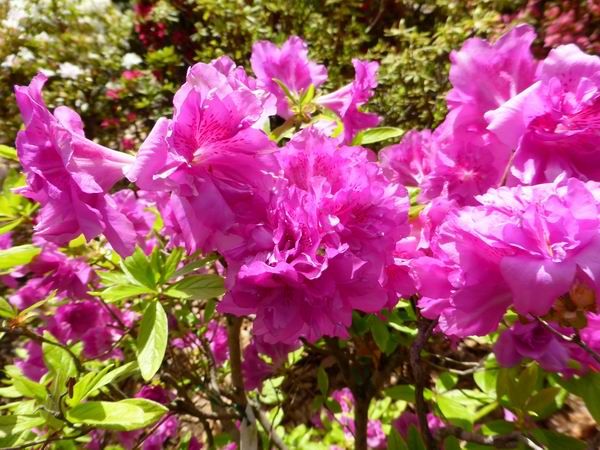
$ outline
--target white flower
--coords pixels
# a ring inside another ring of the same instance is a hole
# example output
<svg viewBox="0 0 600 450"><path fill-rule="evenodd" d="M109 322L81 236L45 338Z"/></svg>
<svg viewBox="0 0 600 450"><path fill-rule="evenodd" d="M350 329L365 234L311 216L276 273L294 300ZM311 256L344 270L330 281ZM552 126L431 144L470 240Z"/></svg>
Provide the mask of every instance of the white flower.
<svg viewBox="0 0 600 450"><path fill-rule="evenodd" d="M21 20L28 16L27 12L25 8L24 2L20 1L9 1L9 9L5 20L2 21L2 27L9 28L18 29L20 24Z"/></svg>
<svg viewBox="0 0 600 450"><path fill-rule="evenodd" d="M78 66L68 62L60 64L58 72L61 77L64 78L76 79L85 72Z"/></svg>
<svg viewBox="0 0 600 450"><path fill-rule="evenodd" d="M56 73L55 71L50 69L44 68L40 68L39 71L48 77L54 76Z"/></svg>
<svg viewBox="0 0 600 450"><path fill-rule="evenodd" d="M21 47L23 48L20 48L17 54L17 56L20 60L25 61L32 61L36 59L34 53L26 47Z"/></svg>
<svg viewBox="0 0 600 450"><path fill-rule="evenodd" d="M12 54L11 54L7 56L3 62L2 61L1 67L6 68L10 68L14 67L17 57L16 55Z"/></svg>
<svg viewBox="0 0 600 450"><path fill-rule="evenodd" d="M123 56L122 61L122 63L121 63L124 68L129 69L143 62L140 56L134 53L127 53Z"/></svg>

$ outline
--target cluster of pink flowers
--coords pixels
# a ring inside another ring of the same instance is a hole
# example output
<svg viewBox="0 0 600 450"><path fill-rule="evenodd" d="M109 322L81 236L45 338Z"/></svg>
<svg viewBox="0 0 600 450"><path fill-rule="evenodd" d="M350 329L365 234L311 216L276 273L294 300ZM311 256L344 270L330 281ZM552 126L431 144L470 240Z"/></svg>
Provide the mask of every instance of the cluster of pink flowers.
<svg viewBox="0 0 600 450"><path fill-rule="evenodd" d="M218 251L226 263L227 293L219 305L219 312L253 316L255 342L247 350L246 366L265 376L275 370L258 356L295 347L301 337L313 342L323 336L347 337L353 311L372 313L395 306L400 295L418 294L422 314L439 320L439 330L450 336L484 335L496 330L509 309L517 313L520 319L501 336L497 358L508 366L526 357L536 359L550 370L564 370L569 359L577 359L585 369L594 363L558 339L539 320L569 335L579 329L585 341L598 347L597 295L599 291L600 201L600 60L571 45L559 46L543 60L536 60L529 49L536 35L530 26L518 26L494 43L472 38L452 54L447 118L436 130L409 131L401 142L376 152L351 144L359 131L378 125L380 117L364 109L377 84L378 63L354 60L355 80L334 92L311 92L327 81L327 68L309 59L306 43L294 36L280 47L268 42L256 42L251 60L255 78L226 56L190 67L185 82L175 95L173 117L159 119L135 157L104 148L84 138L82 123L75 112L60 106L52 115L41 100L42 74L16 92L26 127L16 142L29 186L22 192L42 204L36 234L60 245L82 233L88 240L103 234L116 252L125 256L147 241L152 222L144 213L144 204L157 205L171 246L183 246L190 253ZM409 221L409 196L404 184L418 190L416 201L425 206L417 219ZM110 192L124 176L140 190ZM246 377L249 385L259 386L262 376ZM271 124L286 123L271 133Z"/></svg>
<svg viewBox="0 0 600 450"><path fill-rule="evenodd" d="M439 329L450 336L485 335L496 330L509 308L519 314L520 321L502 335L496 348L501 363L512 366L525 357L537 359L549 370L565 370L570 357L582 361L581 355L538 321L542 317L569 336L576 327L591 343L600 331L594 318L600 270L597 257L600 241L598 200L600 196L598 171L600 108L600 58L587 55L573 45L559 46L543 61L534 60L529 48L536 35L529 26L519 26L493 44L477 39L469 39L460 50L452 53L450 78L453 87L448 96L449 116L435 131L410 132L400 144L382 150L382 161L391 177L421 188L420 199L428 204L411 234L418 236L408 266L420 298L419 305L426 317L439 319ZM595 365L586 359L584 366Z"/></svg>

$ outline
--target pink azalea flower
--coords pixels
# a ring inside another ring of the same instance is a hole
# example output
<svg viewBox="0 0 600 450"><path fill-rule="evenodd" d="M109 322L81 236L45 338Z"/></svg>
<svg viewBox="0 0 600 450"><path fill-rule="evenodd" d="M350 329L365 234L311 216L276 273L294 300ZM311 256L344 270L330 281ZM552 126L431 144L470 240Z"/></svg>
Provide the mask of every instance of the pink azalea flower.
<svg viewBox="0 0 600 450"><path fill-rule="evenodd" d="M598 132L600 125L600 57L585 54L576 46L571 44L554 49L539 67L538 74L539 81L510 101L485 115L490 123L488 128L508 144L517 148L513 164L512 173L519 182L525 184L537 184L552 181L561 176L600 181L600 153L598 149Z"/></svg>
<svg viewBox="0 0 600 450"><path fill-rule="evenodd" d="M537 64L530 50L531 45L536 36L534 29L529 25L519 25L501 37L493 44L478 38L471 38L466 41L460 50L451 52L450 57L451 65L449 77L452 87L447 97L449 109L465 107L474 108L477 115L483 118L483 114L488 111L493 110L531 85L535 80L535 73Z"/></svg>
<svg viewBox="0 0 600 450"><path fill-rule="evenodd" d="M286 118L290 117L292 113L285 93L274 79L281 81L293 94L298 95L307 89L311 84L316 88L327 80L327 71L324 66L313 62L308 59L308 48L305 42L297 36L291 36L280 48L268 41L259 41L254 43L250 60L252 68L260 84L277 98L277 115Z"/></svg>
<svg viewBox="0 0 600 450"><path fill-rule="evenodd" d="M215 362L218 366L222 365L229 357L228 343L227 330L224 326L213 320L214 321L209 322L205 336L209 343Z"/></svg>
<svg viewBox="0 0 600 450"><path fill-rule="evenodd" d="M22 190L22 194L38 202L42 205L35 230L38 235L58 244L63 244L83 233L86 239L92 239L103 233L115 250L125 256L133 251L134 233L130 222L117 208L113 199L106 193L123 175L123 168L133 160L130 156L101 146L85 138L83 130L83 124L78 114L66 107L57 107L52 116L46 107L41 96L41 90L47 78L42 74L38 74L27 87L18 86L14 88L18 105L25 123L25 129L18 134L16 144L19 157L27 178L27 187Z"/></svg>
<svg viewBox="0 0 600 450"><path fill-rule="evenodd" d="M405 410L398 418L393 421L392 425L404 439L408 439L409 430L411 426L417 429L419 428L419 423L417 415L411 411ZM444 426L443 421L432 413L427 413L427 419L428 425L431 431L434 432Z"/></svg>
<svg viewBox="0 0 600 450"><path fill-rule="evenodd" d="M386 147L379 151L378 157L383 168L390 180L404 185L413 186L420 186L424 180L426 175L431 172L433 165L432 138L430 130L417 131L413 130L406 133L399 144L396 144Z"/></svg>
<svg viewBox="0 0 600 450"><path fill-rule="evenodd" d="M420 305L425 315L433 318L440 314L440 325L447 334L461 336L474 334L483 335L494 330L508 307L513 306L520 315L546 315L560 295L566 294L575 283L584 282L598 292L597 280L600 275L600 265L595 257L600 248L598 207L593 192L599 188L595 185L571 179L557 183L526 187L504 188L493 190L478 198L481 206L464 208L449 215L445 223L438 228L432 259L422 258L413 263L417 286L423 295Z"/></svg>
<svg viewBox="0 0 600 450"><path fill-rule="evenodd" d="M486 192L489 188L499 186L502 182L505 175L510 157L510 148L500 142L497 138L475 122L468 115L460 114L463 110L456 110L449 113L446 119L435 131L432 139L434 148L431 152L431 168L424 178L421 185L422 191L421 198L425 200L431 200L442 195L454 200L461 204L476 204L475 196Z"/></svg>
<svg viewBox="0 0 600 450"><path fill-rule="evenodd" d="M47 328L59 341L65 343L83 341L83 353L86 358L98 358L102 359L115 358L120 358L122 355L119 349L113 349L113 345L123 333L118 329L112 314L96 300L86 300L78 302L72 302L59 306L54 315L47 318ZM118 315L118 311L113 312Z"/></svg>
<svg viewBox="0 0 600 450"><path fill-rule="evenodd" d="M296 136L278 155L287 180L280 187L269 211L269 226L273 230L272 249L258 254L238 269L229 267L228 282L233 286L219 306L221 311L237 314L256 314L254 333L268 343L294 343L301 335L313 341L322 336L346 336L353 309L374 313L396 298L395 293L386 284L386 268L393 263L392 253L398 239L407 232L407 193L401 186L389 183L369 151L355 147L339 147L336 142L313 129L307 129Z"/></svg>
<svg viewBox="0 0 600 450"><path fill-rule="evenodd" d="M136 236L136 244L148 254L152 252L154 242L148 238L156 218L153 212L146 210L150 203L141 198L136 197L136 195L131 189L124 189L117 192L113 195L113 199L118 206L119 210L126 216L133 226Z"/></svg>
<svg viewBox="0 0 600 450"><path fill-rule="evenodd" d="M316 103L335 112L340 118L344 127L344 134L343 143L350 144L357 133L361 130L374 127L378 125L381 119L377 114L364 112L358 108L362 106L374 95L374 90L377 86L377 72L380 65L376 62L362 61L354 58L352 61L355 71L355 80L349 84L332 93L319 97L316 101Z"/></svg>
<svg viewBox="0 0 600 450"><path fill-rule="evenodd" d="M43 354L41 346L38 342L33 341L29 341L23 346L27 352L27 357L24 359L17 359L14 364L20 369L25 376L35 381L39 381L47 371L43 358Z"/></svg>
<svg viewBox="0 0 600 450"><path fill-rule="evenodd" d="M210 251L217 249L223 254L236 251L238 247L247 248L260 234L260 224L266 220L265 213L273 182L272 172L278 171L273 154L275 147L266 134L254 127L263 117L271 97L251 89L253 84L240 69L230 67L227 60L220 59L210 64L197 64L189 70L187 80L175 96L175 113L173 119L160 118L139 151L134 165L127 173L128 178L144 190L159 192L162 211L168 210L170 229L178 234L176 240L182 239L190 253L199 249Z"/></svg>
<svg viewBox="0 0 600 450"><path fill-rule="evenodd" d="M569 359L569 352L564 343L558 340L554 334L539 323L533 323L523 324L517 321L511 328L503 332L500 336L494 347L494 352L499 363L503 366L512 367L518 364L525 358L529 358L537 361L544 370L551 371L562 371L567 368L567 364Z"/></svg>
<svg viewBox="0 0 600 450"><path fill-rule="evenodd" d="M259 356L259 352L256 343L253 342L245 348L243 354L242 369L244 381L244 386L246 390L261 389L263 381L275 373L276 367L266 362Z"/></svg>

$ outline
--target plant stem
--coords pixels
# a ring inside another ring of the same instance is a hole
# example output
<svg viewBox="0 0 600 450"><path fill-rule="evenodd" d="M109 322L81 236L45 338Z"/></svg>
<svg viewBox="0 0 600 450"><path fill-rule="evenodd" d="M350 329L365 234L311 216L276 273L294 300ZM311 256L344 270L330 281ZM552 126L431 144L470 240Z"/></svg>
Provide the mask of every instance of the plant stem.
<svg viewBox="0 0 600 450"><path fill-rule="evenodd" d="M427 417L428 411L428 406L424 397L424 392L428 376L421 359L421 352L436 325L436 321L432 321L419 316L418 329L418 333L410 349L410 362L415 382L415 405L419 423L419 427L424 438L427 450L437 450L438 448L436 441L428 425Z"/></svg>
<svg viewBox="0 0 600 450"><path fill-rule="evenodd" d="M367 438L368 418L368 414L370 399L364 392L353 392L355 401L354 410L354 414L355 430L354 434L355 442L355 450L367 450Z"/></svg>

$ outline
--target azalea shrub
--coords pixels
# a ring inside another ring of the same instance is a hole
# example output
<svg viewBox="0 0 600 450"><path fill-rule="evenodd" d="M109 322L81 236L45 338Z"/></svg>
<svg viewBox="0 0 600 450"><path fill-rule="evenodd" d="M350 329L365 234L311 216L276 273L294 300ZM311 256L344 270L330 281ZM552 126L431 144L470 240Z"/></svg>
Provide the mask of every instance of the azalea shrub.
<svg viewBox="0 0 600 450"><path fill-rule="evenodd" d="M595 449L600 441L600 312L597 299L600 288L600 145L600 59L571 44L559 46L542 59L533 56L534 28L520 24L493 42L471 37L451 53L446 118L434 129L404 130L386 125L369 103L378 88L378 62L353 58L354 79L346 85L329 87L327 66L309 57L307 42L293 35L279 45L265 40L254 42L247 70L228 56L193 64L172 98L173 112L158 119L139 147L119 152L86 137L82 117L70 106L46 107L43 90L49 75L38 72L27 85L15 85L16 104L24 121L14 147L0 147L5 169L0 209L0 238L2 365L0 448L245 449L473 449L494 448ZM559 425L573 410L579 414L578 428ZM374 151L391 138L400 142Z"/></svg>

